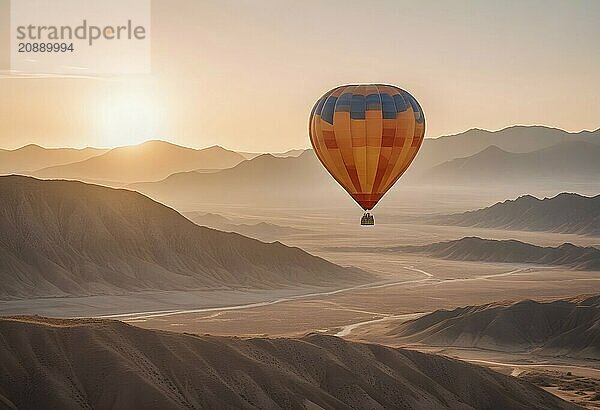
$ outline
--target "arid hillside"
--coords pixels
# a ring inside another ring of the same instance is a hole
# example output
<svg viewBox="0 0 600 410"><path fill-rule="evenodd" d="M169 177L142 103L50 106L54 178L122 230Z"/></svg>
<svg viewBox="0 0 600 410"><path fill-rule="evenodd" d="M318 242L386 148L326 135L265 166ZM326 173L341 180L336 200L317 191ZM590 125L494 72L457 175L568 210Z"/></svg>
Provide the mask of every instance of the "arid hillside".
<svg viewBox="0 0 600 410"><path fill-rule="evenodd" d="M454 359L384 346L349 342L337 337L312 334L299 339L279 339L200 336L140 329L120 322L103 320L62 320L37 317L0 318L0 399L7 408L163 408L363 408L566 409L574 406L524 381Z"/></svg>
<svg viewBox="0 0 600 410"><path fill-rule="evenodd" d="M420 246L407 246L397 247L386 249L395 251L425 253L434 257L455 260L493 262L518 263L527 263L556 266L568 266L583 270L600 270L600 250L594 247L582 247L567 243L554 247L543 247L514 240L502 240L484 239L476 237L466 237L461 239Z"/></svg>
<svg viewBox="0 0 600 410"><path fill-rule="evenodd" d="M286 246L278 242L266 243L233 233L227 233L196 225L175 211L136 192L97 186L74 181L46 181L18 176L0 177L0 299L48 296L111 294L143 290L269 288L310 285L319 286L334 286L368 279L370 275L357 269L344 268L309 254L298 248Z"/></svg>
<svg viewBox="0 0 600 410"><path fill-rule="evenodd" d="M600 360L600 295L590 297L542 302L526 300L515 303L494 303L483 305L461 307L453 310L439 310L411 321L399 325L390 329L389 334L405 342L417 342L432 346L448 346L468 348L476 348L514 352L531 351L548 355L567 356Z"/></svg>
<svg viewBox="0 0 600 410"><path fill-rule="evenodd" d="M486 208L457 214L432 216L424 219L428 222L433 224L520 230L547 231L565 233L572 233L595 236L600 236L600 195L589 197L571 193L562 193L551 198L538 199L530 195L525 195L513 200L507 200Z"/></svg>
<svg viewBox="0 0 600 410"><path fill-rule="evenodd" d="M176 173L161 181L131 184L129 188L134 189L160 201L170 203L174 201L223 204L243 203L249 206L258 205L264 206L291 205L295 207L318 204L337 199L343 204L347 198L345 191L335 182L321 165L311 149L296 157L279 158L267 153L243 162L232 168L213 173L190 172Z"/></svg>

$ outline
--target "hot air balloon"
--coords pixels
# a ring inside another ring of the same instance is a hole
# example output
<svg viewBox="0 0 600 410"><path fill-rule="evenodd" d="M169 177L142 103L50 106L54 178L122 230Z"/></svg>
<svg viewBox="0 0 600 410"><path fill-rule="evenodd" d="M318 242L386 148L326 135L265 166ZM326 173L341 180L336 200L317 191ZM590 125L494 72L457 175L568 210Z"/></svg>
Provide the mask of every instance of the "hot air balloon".
<svg viewBox="0 0 600 410"><path fill-rule="evenodd" d="M372 84L339 86L329 91L317 101L310 115L309 128L311 143L318 158L333 177L365 211L360 225L374 225L373 215L369 212L407 169L415 157L423 141L425 130L425 119L422 109L414 97L406 91L392 85Z"/></svg>

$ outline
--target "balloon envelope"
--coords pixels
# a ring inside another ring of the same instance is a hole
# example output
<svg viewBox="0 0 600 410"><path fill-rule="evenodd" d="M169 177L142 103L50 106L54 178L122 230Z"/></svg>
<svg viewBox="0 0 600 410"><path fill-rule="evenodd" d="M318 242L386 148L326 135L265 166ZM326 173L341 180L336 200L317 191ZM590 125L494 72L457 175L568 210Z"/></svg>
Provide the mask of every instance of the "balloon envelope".
<svg viewBox="0 0 600 410"><path fill-rule="evenodd" d="M407 92L392 85L370 84L366 85L344 85L329 91L318 100L311 113L309 123L309 132L312 145L317 156L327 170L364 210L372 209L383 196L406 170L415 157L424 137L425 129L425 119L422 109L414 97Z"/></svg>

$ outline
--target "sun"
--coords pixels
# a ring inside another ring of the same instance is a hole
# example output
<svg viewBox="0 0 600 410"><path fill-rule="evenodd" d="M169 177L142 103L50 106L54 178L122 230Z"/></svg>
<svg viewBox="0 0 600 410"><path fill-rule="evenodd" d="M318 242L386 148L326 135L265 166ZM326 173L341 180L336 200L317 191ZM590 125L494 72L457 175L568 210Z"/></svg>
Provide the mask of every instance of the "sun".
<svg viewBox="0 0 600 410"><path fill-rule="evenodd" d="M162 127L163 111L153 94L145 90L129 90L125 89L114 92L104 97L98 110L97 133L100 146L111 147L138 144L148 140L161 138L160 131Z"/></svg>

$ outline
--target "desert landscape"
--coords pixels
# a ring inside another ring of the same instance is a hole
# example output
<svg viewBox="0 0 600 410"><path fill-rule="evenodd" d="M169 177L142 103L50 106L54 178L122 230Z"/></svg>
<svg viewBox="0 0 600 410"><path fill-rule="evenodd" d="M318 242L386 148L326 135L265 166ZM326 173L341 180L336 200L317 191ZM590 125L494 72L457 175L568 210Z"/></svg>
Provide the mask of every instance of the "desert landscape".
<svg viewBox="0 0 600 410"><path fill-rule="evenodd" d="M0 409L600 409L600 1L396 1L369 2L258 0L254 1L134 0L73 1L0 0Z"/></svg>
<svg viewBox="0 0 600 410"><path fill-rule="evenodd" d="M585 196L596 188L586 169L542 187L550 196L537 198L519 185L511 185L512 197L497 199L496 195L511 194L501 180L496 191L469 190L468 185L438 185L426 203L413 175L378 210L376 228L359 227L352 205L320 209L299 206L296 190L275 190L276 199L262 197L268 186L291 187L311 177L318 191L303 194L320 195L332 204L342 194L319 167L311 150L291 155L259 155L221 170L182 171L157 182L99 186L90 182L113 179L110 174L72 175L70 182L61 175L45 180L30 176L0 176L2 277L0 313L5 317L3 334L43 338L46 332L57 331L70 341L83 331L99 343L111 334L118 346L157 366L154 377L167 377L162 383L145 381L139 393L115 394L124 406L138 405L149 388L170 406L209 406L217 385L204 392L183 393L183 380L165 376L164 355L126 335L141 328L173 341L175 352L186 346L223 344L233 351L258 348L267 342L278 345L267 350L275 361L285 360L278 351L314 359L333 349L394 349L399 358L424 352L418 361L442 360L431 354L458 359L466 372L485 367L532 387L538 408L566 407L550 397L592 408L597 407L600 390L599 309L600 279L600 196ZM281 399L334 407L366 400L301 372L282 394L258 380L232 385L231 407L245 404L258 407L282 406ZM429 391L419 399L424 407L455 407L459 403L485 409L481 398L461 396L455 385L423 386L418 382L413 388ZM11 380L8 363L27 363L5 337L4 393L4 401L17 407L35 405L43 396L26 398ZM54 381L69 395L55 399L58 406L107 405L73 388L91 381L70 382L86 375L84 367L67 378ZM384 407L405 402L410 407L418 406L402 390L387 399L373 391L364 396ZM533 398L512 396L510 408L531 408ZM573 181L588 185L583 195L566 191ZM265 369L244 370L253 375L271 371L298 374L298 370ZM211 164L220 164L226 150L211 150ZM498 379L484 389L508 388L506 379ZM586 136L591 144L600 144L600 131ZM363 390L368 382L352 379L351 385ZM165 169L189 164L165 160ZM547 136L534 126L529 130L541 140ZM536 185L537 174L523 183L524 187ZM329 364L313 370L327 376ZM426 375L422 367L411 359L417 373ZM139 371L148 371L144 362L135 362ZM97 366L122 366L113 360ZM347 377L363 377L350 368ZM438 387L446 393L428 397ZM171 191L185 193L169 200ZM30 368L21 377L41 371ZM426 376L439 383L441 375ZM55 169L73 169L68 163ZM389 383L416 383L413 379ZM177 370L193 377L180 365Z"/></svg>

